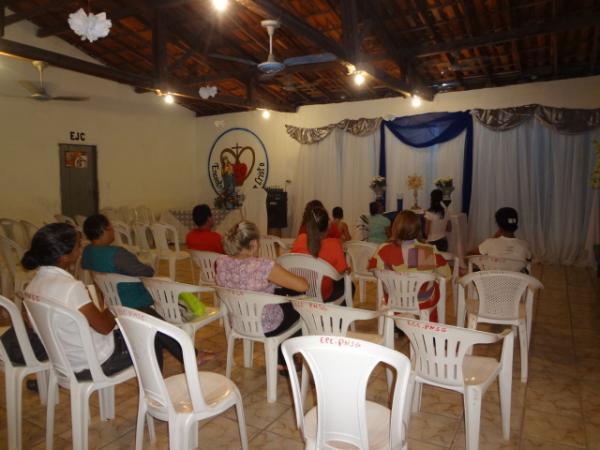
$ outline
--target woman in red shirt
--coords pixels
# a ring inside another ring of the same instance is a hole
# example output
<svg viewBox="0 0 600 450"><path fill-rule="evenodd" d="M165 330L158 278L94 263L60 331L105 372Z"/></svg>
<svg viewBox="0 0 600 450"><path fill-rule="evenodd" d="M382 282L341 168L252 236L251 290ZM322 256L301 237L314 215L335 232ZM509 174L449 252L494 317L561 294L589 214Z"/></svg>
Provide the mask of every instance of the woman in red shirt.
<svg viewBox="0 0 600 450"><path fill-rule="evenodd" d="M324 208L324 206L320 200L312 200L306 204L305 209L303 214L302 223L300 227L298 232L298 236L303 233L307 233L307 229L306 225L311 216L311 211L317 207ZM341 233L336 224L331 222L327 232L326 238L341 238Z"/></svg>
<svg viewBox="0 0 600 450"><path fill-rule="evenodd" d="M292 253L300 253L309 254L316 258L321 258L330 264L341 274L348 270L345 256L340 238L335 238L327 237L327 233L329 226L329 217L327 211L322 207L317 206L312 208L306 219L306 232L301 232L292 246ZM324 301L332 301L337 299L344 294L344 282L343 278L336 281L326 277L322 281L321 291Z"/></svg>

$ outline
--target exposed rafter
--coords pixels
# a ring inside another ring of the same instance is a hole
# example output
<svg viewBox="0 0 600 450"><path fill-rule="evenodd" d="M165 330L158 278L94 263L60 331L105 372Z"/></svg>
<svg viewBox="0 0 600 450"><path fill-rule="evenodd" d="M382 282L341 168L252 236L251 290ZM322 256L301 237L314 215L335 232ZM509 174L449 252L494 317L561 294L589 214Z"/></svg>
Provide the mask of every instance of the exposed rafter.
<svg viewBox="0 0 600 450"><path fill-rule="evenodd" d="M73 1L71 0L54 0L43 6L35 6L30 12L26 13L19 13L17 12L10 15L6 16L5 26L13 24L23 20L31 20L44 15L49 12L59 10L67 5ZM3 3L7 3L5 0Z"/></svg>

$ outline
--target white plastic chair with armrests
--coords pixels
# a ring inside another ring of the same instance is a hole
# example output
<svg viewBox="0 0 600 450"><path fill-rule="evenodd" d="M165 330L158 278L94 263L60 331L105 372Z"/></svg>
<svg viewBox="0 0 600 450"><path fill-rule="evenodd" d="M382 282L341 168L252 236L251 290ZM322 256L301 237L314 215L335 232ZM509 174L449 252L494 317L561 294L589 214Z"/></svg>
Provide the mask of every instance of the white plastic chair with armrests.
<svg viewBox="0 0 600 450"><path fill-rule="evenodd" d="M77 214L79 215L75 215L74 219L78 225L79 226L83 228L84 223L87 217L84 215L83 215Z"/></svg>
<svg viewBox="0 0 600 450"><path fill-rule="evenodd" d="M53 445L54 412L59 386L69 390L71 399L72 441L74 449L88 449L88 427L90 419L89 398L93 392L99 391L100 415L102 420L109 420L115 418L114 386L135 377L134 367L130 367L110 376L105 375L98 360L91 334L90 327L85 317L80 312L71 310L45 298L35 297L27 297L24 304L33 320L34 326L47 351L51 365L48 387L46 437L46 449L52 450ZM91 376L91 380L87 381L78 380L67 356L55 325L57 319L70 322L78 331Z"/></svg>
<svg viewBox="0 0 600 450"><path fill-rule="evenodd" d="M439 252L442 256L449 264L452 268L451 283L453 298L453 303L454 313L456 314L457 310L458 294L458 280L460 277L460 258L449 252ZM443 322L446 323L445 319Z"/></svg>
<svg viewBox="0 0 600 450"><path fill-rule="evenodd" d="M531 273L531 261L487 255L474 255L466 257L468 266L468 273L472 273L475 266L481 270L503 270L517 272L522 272L523 269L526 269L528 273Z"/></svg>
<svg viewBox="0 0 600 450"><path fill-rule="evenodd" d="M48 375L51 366L49 361L40 361L35 355L30 342L23 319L16 305L7 298L0 296L0 307L7 311L26 365L17 365L10 360L4 347L0 342L0 368L4 370L8 443L8 450L22 450L22 387L23 381L29 374L36 374L38 382L38 390L42 404L46 404ZM5 332L8 327L0 328L0 336Z"/></svg>
<svg viewBox="0 0 600 450"><path fill-rule="evenodd" d="M371 272L367 270L369 259L377 252L378 244L361 241L349 241L343 244L347 254L353 278L359 282L359 299L360 303L364 303L366 296L366 282L377 282L376 278Z"/></svg>
<svg viewBox="0 0 600 450"><path fill-rule="evenodd" d="M413 376L415 384L412 405L415 412L420 410L422 385L426 384L462 393L464 398L466 450L477 450L479 446L479 436L481 412L481 401L484 393L498 376L499 382L503 437L507 441L510 436L512 369L514 335L510 330L498 335L441 324L402 318L395 318L396 325L408 336L411 346L411 360L413 364ZM474 344L492 344L503 340L500 361L495 358L469 355Z"/></svg>
<svg viewBox="0 0 600 450"><path fill-rule="evenodd" d="M122 247L135 254L139 254L140 250L138 246L133 244L133 241L130 226L124 222L120 221L110 221L111 224L114 230L114 245Z"/></svg>
<svg viewBox="0 0 600 450"><path fill-rule="evenodd" d="M407 424L404 417L409 399L410 361L403 354L373 343L341 336L304 336L290 339L282 344L282 350L289 370L297 425L303 436L306 449L356 448L361 449L407 449ZM366 392L369 379L375 367L381 363L386 364L396 372L396 381L391 397L391 409L386 405L366 400ZM318 404L305 414L304 401L295 370L293 356L300 353L311 371L315 384Z"/></svg>
<svg viewBox="0 0 600 450"><path fill-rule="evenodd" d="M30 222L25 220L21 220L20 222L27 238L27 245L23 248L28 248L31 246L31 242L35 234L39 229L39 227Z"/></svg>
<svg viewBox="0 0 600 450"><path fill-rule="evenodd" d="M60 214L55 214L54 217L56 221L62 223L66 223L78 229L80 229L79 225L77 223L73 218L66 215Z"/></svg>
<svg viewBox="0 0 600 450"><path fill-rule="evenodd" d="M270 235L260 236L259 243L259 257L273 260L277 260L278 256L287 249L286 245L279 237Z"/></svg>
<svg viewBox="0 0 600 450"><path fill-rule="evenodd" d="M29 271L23 268L20 262L23 256L24 252L23 248L19 244L4 236L0 235L0 252L12 279L9 281L9 296L11 294L17 303L17 305L20 309L20 300L25 287L33 277L37 271L33 270ZM12 294L10 291L12 288Z"/></svg>
<svg viewBox="0 0 600 450"><path fill-rule="evenodd" d="M353 307L351 276L347 273L341 274L330 264L322 259L313 257L309 255L297 253L289 253L281 256L277 259L277 263L287 270L303 278L305 278L309 285L306 295L313 297L319 301L323 302L321 287L324 277L331 278L334 282L344 277L344 295L329 303L338 304L344 302L346 306Z"/></svg>
<svg viewBox="0 0 600 450"><path fill-rule="evenodd" d="M153 241L152 232L149 225L139 222L135 222L132 226L132 232L135 244L139 250L138 258L143 262L150 265L156 273L158 267L157 262L158 262L157 255L157 250L150 245L150 241Z"/></svg>
<svg viewBox="0 0 600 450"><path fill-rule="evenodd" d="M206 251L193 250L189 250L193 262L196 266L198 270L198 285L209 287L216 287L216 260L223 255L219 253ZM213 295L213 300L215 307L219 307L219 299L217 295ZM224 324L224 320L220 320L220 324Z"/></svg>
<svg viewBox="0 0 600 450"><path fill-rule="evenodd" d="M373 271L378 280L378 303L377 310L383 312L390 310L396 314L413 316L428 321L432 311L437 307L439 320L445 317L446 283L444 278L431 273L417 272L407 272L401 273L389 270L378 270ZM434 283L439 282L440 297L437 304L420 310L418 295L421 288L427 283ZM394 328L393 323L381 315L378 329L386 335L386 345L393 349ZM387 305L383 302L387 293Z"/></svg>
<svg viewBox="0 0 600 450"><path fill-rule="evenodd" d="M136 371L140 390L135 443L136 450L143 450L144 419L148 419L150 440L154 442L155 436L152 418L168 422L169 438L169 449L174 450L192 449L198 447L198 421L213 417L235 406L237 414L242 450L248 450L248 445L242 397L236 385L223 375L211 372L198 371L193 342L189 335L179 328L166 322L132 309L120 307L117 310L117 321L127 343ZM155 336L158 331L176 340L181 345L183 356L184 372L163 379L156 357L154 347Z"/></svg>
<svg viewBox="0 0 600 450"><path fill-rule="evenodd" d="M264 293L239 290L217 287L217 295L225 305L231 324L231 328L227 337L228 348L227 357L226 376L230 379L234 358L234 344L236 339L242 339L244 343L244 367L252 367L252 343L257 342L263 342L265 349L265 356L267 383L267 401L271 403L277 400L277 349L281 343L301 329L300 320L284 332L276 336L266 337L262 325L262 316L263 310L266 305L282 304L290 302L290 298Z"/></svg>
<svg viewBox="0 0 600 450"><path fill-rule="evenodd" d="M154 306L159 315L168 322L181 328L193 338L197 330L221 318L223 314L218 308L210 307L206 307L206 311L204 315L186 321L182 316L178 300L179 294L186 292L187 293L214 292L214 288L203 287L175 282L166 279L156 278L142 278L142 282L154 300Z"/></svg>
<svg viewBox="0 0 600 450"><path fill-rule="evenodd" d="M2 228L4 232L4 235L16 243L23 248L29 248L29 240L25 229L20 221L15 220L8 218L0 218L0 228Z"/></svg>
<svg viewBox="0 0 600 450"><path fill-rule="evenodd" d="M117 306L123 306L119 295L118 286L121 283L142 283L141 279L137 277L133 277L119 274L111 273L92 272L92 276L95 284L101 292L105 304L114 314L114 308Z"/></svg>
<svg viewBox="0 0 600 450"><path fill-rule="evenodd" d="M155 222L154 215L148 206L143 205L139 206L135 208L136 221L141 222L145 224L150 225Z"/></svg>
<svg viewBox="0 0 600 450"><path fill-rule="evenodd" d="M169 276L174 282L176 279L176 262L182 260L189 259L192 276L194 279L194 267L189 253L185 251L180 250L178 236L176 228L174 226L162 223L155 223L150 226L156 246L157 258L160 260L167 260L169 267ZM174 244L174 250L171 250L168 243L168 233L171 233Z"/></svg>
<svg viewBox="0 0 600 450"><path fill-rule="evenodd" d="M469 274L459 280L459 316L457 321L461 327L464 322L465 309L468 315L468 328L476 329L478 323L491 323L511 326L513 330L518 332L520 346L521 368L521 382L526 383L528 375L528 350L531 334L534 296L537 290L543 288L542 284L532 276L516 272L506 271L482 271ZM475 287L479 300L473 299L465 299L465 289L472 285ZM462 322L458 319L462 317Z"/></svg>

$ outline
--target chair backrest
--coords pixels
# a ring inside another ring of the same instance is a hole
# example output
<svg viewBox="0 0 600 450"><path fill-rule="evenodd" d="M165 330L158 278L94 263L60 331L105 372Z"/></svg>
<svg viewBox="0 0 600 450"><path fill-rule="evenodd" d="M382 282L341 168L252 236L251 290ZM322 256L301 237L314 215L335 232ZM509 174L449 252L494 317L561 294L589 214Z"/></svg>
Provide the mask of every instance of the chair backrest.
<svg viewBox="0 0 600 450"><path fill-rule="evenodd" d="M452 279L454 282L459 279L460 260L458 257L453 254L449 252L440 252L440 254L452 267Z"/></svg>
<svg viewBox="0 0 600 450"><path fill-rule="evenodd" d="M178 296L183 292L196 293L205 290L198 286L175 282L167 279L155 278L142 278L142 282L151 295L154 301L154 306L158 313L166 320L171 323L178 324L184 323L179 306Z"/></svg>
<svg viewBox="0 0 600 450"><path fill-rule="evenodd" d="M380 313L375 311L359 309L331 304L327 304L317 301L301 298L292 298L291 302L295 309L301 316L303 323L305 332L310 335L321 335L346 336L351 323L357 320L366 320L378 318Z"/></svg>
<svg viewBox="0 0 600 450"><path fill-rule="evenodd" d="M286 248L286 246L282 240L278 236L267 235L265 236L261 236L259 240L259 257L274 260L278 258L280 249Z"/></svg>
<svg viewBox="0 0 600 450"><path fill-rule="evenodd" d="M397 374L392 397L389 444L386 448L405 448L406 426L403 422L403 412L409 401L407 392L411 368L409 359L401 353L379 345L360 340L343 337L325 336L305 336L289 339L282 343L282 351L289 369L294 367L293 355L300 352L309 367L315 383L317 399L317 431L315 448L322 449L334 448L333 442L351 444L356 448L369 449L369 441L366 411L366 391L369 378L377 365L383 363L391 367ZM297 373L290 369L290 378L298 427L304 432L304 406Z"/></svg>
<svg viewBox="0 0 600 450"><path fill-rule="evenodd" d="M4 235L24 248L28 248L29 240L26 231L21 222L12 219L6 218L0 218L0 227L4 231Z"/></svg>
<svg viewBox="0 0 600 450"><path fill-rule="evenodd" d="M16 268L20 262L23 256L24 252L23 248L18 244L12 240L7 237L0 235L0 252L9 270L14 277L16 272Z"/></svg>
<svg viewBox="0 0 600 450"><path fill-rule="evenodd" d="M114 208L107 207L100 210L101 215L102 214L109 219L109 221L117 220L121 220L121 219L117 212Z"/></svg>
<svg viewBox="0 0 600 450"><path fill-rule="evenodd" d="M368 263L369 259L377 252L378 244L360 241L347 241L344 245L352 272L353 273L361 272L363 273L367 271Z"/></svg>
<svg viewBox="0 0 600 450"><path fill-rule="evenodd" d="M534 291L543 287L541 283L534 277L518 272L494 270L475 272L462 277L459 281L459 290L461 288L464 296L464 288L471 283L475 285L479 299L479 316L490 319L515 320L519 318L519 309L521 300L527 289L527 295L533 295Z"/></svg>
<svg viewBox="0 0 600 450"><path fill-rule="evenodd" d="M243 336L265 339L262 323L262 314L263 308L267 305L288 303L290 298L266 293L217 287L216 291L219 298L225 305L231 321L231 326L234 331Z"/></svg>
<svg viewBox="0 0 600 450"><path fill-rule="evenodd" d="M24 303L29 314L32 319L34 328L43 343L60 384L77 382L74 371L59 337L60 330L56 326L57 321L71 322L78 332L90 373L94 382L100 382L106 379L97 357L90 330L90 326L85 317L80 312L69 309L47 298L33 295L26 293Z"/></svg>
<svg viewBox="0 0 600 450"><path fill-rule="evenodd" d="M430 273L414 272L410 272L400 273L389 270L375 270L374 272L383 290L382 292L388 295L388 300L385 309L392 309L412 314L419 315L419 303L418 294L422 286L429 282L435 282L437 279L435 275Z"/></svg>
<svg viewBox="0 0 600 450"><path fill-rule="evenodd" d="M82 228L87 217L84 215L77 214L79 215L75 215L74 220L75 218L76 223Z"/></svg>
<svg viewBox="0 0 600 450"><path fill-rule="evenodd" d="M145 224L149 225L155 222L154 216L150 208L144 205L139 205L135 210L136 216L136 220Z"/></svg>
<svg viewBox="0 0 600 450"><path fill-rule="evenodd" d="M25 248L29 248L34 235L38 231L39 227L30 222L25 220L21 220L20 222L27 238L28 244Z"/></svg>
<svg viewBox="0 0 600 450"><path fill-rule="evenodd" d="M413 369L419 377L431 382L451 386L464 386L463 365L464 357L474 344L489 344L494 343L502 339L500 335L469 329L436 323L403 318L396 318L395 323L408 336L411 346L411 360L413 360Z"/></svg>
<svg viewBox="0 0 600 450"><path fill-rule="evenodd" d="M175 249L178 253L179 249L179 242L178 235L177 231L175 227L171 225L163 223L154 223L150 225L156 246L159 251L169 251L168 233L172 233L172 239L175 246Z"/></svg>
<svg viewBox="0 0 600 450"><path fill-rule="evenodd" d="M190 250L191 257L195 264L199 270L199 283L208 286L216 286L216 269L215 265L218 258L222 256L221 254L213 252L193 250Z"/></svg>
<svg viewBox="0 0 600 450"><path fill-rule="evenodd" d="M135 244L143 252L150 251L153 247L154 242L153 239L153 235L149 225L139 222L135 222L132 226ZM151 238L152 242L148 239Z"/></svg>
<svg viewBox="0 0 600 450"><path fill-rule="evenodd" d="M0 308L4 309L8 312L12 326L15 332L20 349L26 364L29 367L34 367L43 364L43 362L38 360L32 348L22 316L17 305L5 297L0 295ZM0 360L5 364L12 364L3 345L0 344Z"/></svg>
<svg viewBox="0 0 600 450"><path fill-rule="evenodd" d="M325 276L335 280L341 279L342 275L337 272L336 269L327 262L319 258L314 258L313 256L299 253L291 253L280 256L276 261L287 270L305 279L309 283L309 288L306 292L306 295L313 297L323 302L321 290L322 281Z"/></svg>
<svg viewBox="0 0 600 450"><path fill-rule="evenodd" d="M72 218L68 216L60 214L55 214L54 216L57 222L66 223L71 225L76 228L78 228L78 225L76 221Z"/></svg>
<svg viewBox="0 0 600 450"><path fill-rule="evenodd" d="M95 285L99 288L102 293L106 306L113 310L114 307L123 305L122 304L118 291L118 283L141 283L141 278L112 273L93 272L92 274Z"/></svg>
<svg viewBox="0 0 600 450"><path fill-rule="evenodd" d="M130 227L126 223L119 221L111 221L111 224L115 232L115 245L119 246L128 245L130 246L133 245L133 240L132 240Z"/></svg>
<svg viewBox="0 0 600 450"><path fill-rule="evenodd" d="M116 320L122 332L135 368L140 388L140 401L145 401L149 409L154 412L159 412L172 418L178 413L197 413L211 409L205 400L201 386L199 382L198 372L193 343L189 335L177 327L159 319L130 308L118 307L116 310L117 316ZM162 333L174 339L182 347L184 369L185 369L186 384L170 387L180 390L181 395L175 395L181 400L174 404L166 385L156 358L155 345L155 337L158 332Z"/></svg>
<svg viewBox="0 0 600 450"><path fill-rule="evenodd" d="M119 208L118 207L117 214L120 220L127 224L134 222L136 219L135 210L130 207L127 206L123 206Z"/></svg>
<svg viewBox="0 0 600 450"><path fill-rule="evenodd" d="M469 273L473 272L473 266L477 266L481 270L501 270L519 272L526 268L530 273L530 264L528 261L488 255L474 255L467 257L468 265L468 271Z"/></svg>

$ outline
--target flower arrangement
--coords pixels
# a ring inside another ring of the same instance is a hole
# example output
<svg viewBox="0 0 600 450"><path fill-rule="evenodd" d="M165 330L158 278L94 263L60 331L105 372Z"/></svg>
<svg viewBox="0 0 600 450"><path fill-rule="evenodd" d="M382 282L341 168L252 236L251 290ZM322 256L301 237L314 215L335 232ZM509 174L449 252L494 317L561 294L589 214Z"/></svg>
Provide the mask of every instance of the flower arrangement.
<svg viewBox="0 0 600 450"><path fill-rule="evenodd" d="M448 190L454 190L453 179L452 177L444 177L442 178L438 178L434 183L435 186L440 189L443 190L447 189Z"/></svg>
<svg viewBox="0 0 600 450"><path fill-rule="evenodd" d="M386 181L385 177L379 176L375 176L371 181L369 187L373 190L385 190L386 188Z"/></svg>
<svg viewBox="0 0 600 450"><path fill-rule="evenodd" d="M591 176L590 183L591 187L595 189L600 189L600 141L594 141L594 143L596 154L596 163L595 168Z"/></svg>
<svg viewBox="0 0 600 450"><path fill-rule="evenodd" d="M407 184L408 187L413 190L418 190L422 188L423 186L423 177L415 174L408 177Z"/></svg>

